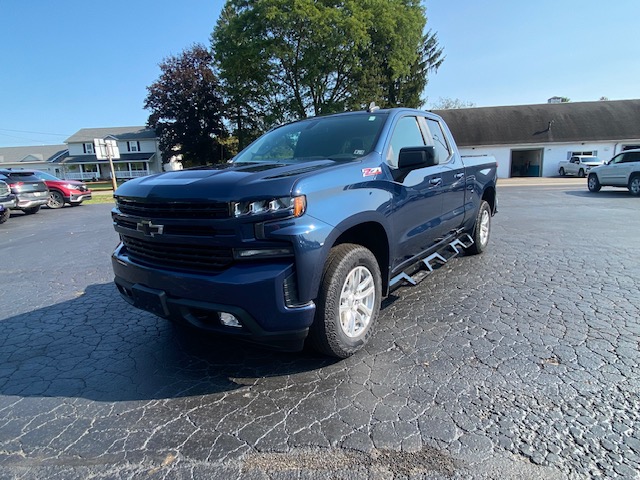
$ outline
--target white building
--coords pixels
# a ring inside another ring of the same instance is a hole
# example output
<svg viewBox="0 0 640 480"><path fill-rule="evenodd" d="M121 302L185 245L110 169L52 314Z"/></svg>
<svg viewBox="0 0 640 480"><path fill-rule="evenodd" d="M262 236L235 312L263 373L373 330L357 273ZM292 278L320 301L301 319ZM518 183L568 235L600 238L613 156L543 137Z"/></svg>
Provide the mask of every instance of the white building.
<svg viewBox="0 0 640 480"><path fill-rule="evenodd" d="M86 128L80 130L66 140L68 147L68 155L56 161L62 168L62 176L67 179L84 180L101 180L110 179L111 174L108 160L98 160L95 153L94 139L115 139L120 153L120 158L113 161L116 179L129 179L161 172L162 168L162 160L158 145L158 140L154 129L138 126L133 127L97 128Z"/></svg>
<svg viewBox="0 0 640 480"><path fill-rule="evenodd" d="M111 179L111 174L108 160L98 160L94 150L94 139L116 139L121 158L114 160L114 170L118 179L130 179L163 171L162 158L155 130L141 126L129 127L98 128L82 129L67 139L64 145L27 146L21 147L0 147L0 168L18 168L40 170L50 173L60 178L86 181ZM181 166L177 160L172 159L172 164L167 164L171 170Z"/></svg>
<svg viewBox="0 0 640 480"><path fill-rule="evenodd" d="M640 147L640 100L554 103L530 105L439 110L435 112L444 118L452 132L462 155L493 155L499 161L498 174L500 178L517 177L558 176L559 162L578 154L595 155L606 161L625 149Z"/></svg>

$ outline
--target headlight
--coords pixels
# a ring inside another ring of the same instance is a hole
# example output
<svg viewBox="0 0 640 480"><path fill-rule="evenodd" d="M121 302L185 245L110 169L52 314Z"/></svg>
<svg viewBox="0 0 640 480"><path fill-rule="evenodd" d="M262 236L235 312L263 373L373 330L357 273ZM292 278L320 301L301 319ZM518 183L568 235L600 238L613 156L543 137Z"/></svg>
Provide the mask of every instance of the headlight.
<svg viewBox="0 0 640 480"><path fill-rule="evenodd" d="M306 197L303 195L295 197L284 197L273 199L237 202L231 202L231 213L235 218L249 215L255 215L279 212L282 211L290 211L296 217L303 215L306 209Z"/></svg>
<svg viewBox="0 0 640 480"><path fill-rule="evenodd" d="M71 184L67 184L63 186L65 187L64 188L71 190L79 190L79 186Z"/></svg>

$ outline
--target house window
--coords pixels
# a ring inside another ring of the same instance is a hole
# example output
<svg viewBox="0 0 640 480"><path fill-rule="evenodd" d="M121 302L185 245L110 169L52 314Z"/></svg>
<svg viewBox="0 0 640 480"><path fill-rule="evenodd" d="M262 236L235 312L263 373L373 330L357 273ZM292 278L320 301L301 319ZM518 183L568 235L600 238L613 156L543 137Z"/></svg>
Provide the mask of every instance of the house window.
<svg viewBox="0 0 640 480"><path fill-rule="evenodd" d="M598 151L597 153L596 149L591 151L571 151L567 152L567 160L569 160L574 156L597 156Z"/></svg>
<svg viewBox="0 0 640 480"><path fill-rule="evenodd" d="M136 163L131 163L130 166L131 171L144 171L148 168L146 168L146 164L143 162L134 162Z"/></svg>
<svg viewBox="0 0 640 480"><path fill-rule="evenodd" d="M83 146L83 150L85 154L94 154L94 147L93 143L84 143Z"/></svg>
<svg viewBox="0 0 640 480"><path fill-rule="evenodd" d="M129 152L140 152L140 142L138 141L128 141L127 144L127 148Z"/></svg>

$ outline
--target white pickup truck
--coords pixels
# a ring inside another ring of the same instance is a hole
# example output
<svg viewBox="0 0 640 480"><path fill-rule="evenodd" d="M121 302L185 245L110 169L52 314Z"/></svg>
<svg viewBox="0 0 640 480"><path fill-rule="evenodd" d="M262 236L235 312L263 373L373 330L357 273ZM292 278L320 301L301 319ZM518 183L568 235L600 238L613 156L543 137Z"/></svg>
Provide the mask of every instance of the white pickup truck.
<svg viewBox="0 0 640 480"><path fill-rule="evenodd" d="M569 161L561 161L559 164L559 174L563 176L567 174L576 175L580 177L585 177L593 167L602 165L605 163L596 156L582 155L576 155L571 157Z"/></svg>
<svg viewBox="0 0 640 480"><path fill-rule="evenodd" d="M627 187L632 195L636 196L640 196L640 149L631 149L620 153L612 158L609 162L601 166L595 167L590 171L587 183L588 189L593 192L598 192L602 186Z"/></svg>

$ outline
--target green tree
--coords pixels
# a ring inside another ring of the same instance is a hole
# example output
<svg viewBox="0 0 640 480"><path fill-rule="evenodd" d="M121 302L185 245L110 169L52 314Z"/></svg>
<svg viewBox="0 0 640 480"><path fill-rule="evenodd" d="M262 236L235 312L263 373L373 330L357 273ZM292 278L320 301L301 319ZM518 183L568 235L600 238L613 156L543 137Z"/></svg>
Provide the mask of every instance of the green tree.
<svg viewBox="0 0 640 480"><path fill-rule="evenodd" d="M457 109L466 108L471 108L476 106L476 104L470 101L461 100L457 98L443 97L439 97L438 101L431 104L431 110Z"/></svg>
<svg viewBox="0 0 640 480"><path fill-rule="evenodd" d="M213 69L213 60L209 51L202 45L197 44L177 55L165 58L159 65L162 72L157 80L147 88L148 94L143 107L151 111L147 124L156 129L163 158L167 160L172 156L181 155L183 163L187 166L214 163L225 159L224 148L220 146L220 140L227 134L223 122L224 107L221 89L217 76Z"/></svg>
<svg viewBox="0 0 640 480"><path fill-rule="evenodd" d="M230 118L241 146L246 145L247 132L287 120L360 108L374 101L383 107L400 105L419 107L429 71L438 68L443 59L436 36L430 32L423 34L426 23L425 11L418 0L228 0L212 35L212 47L226 95Z"/></svg>

